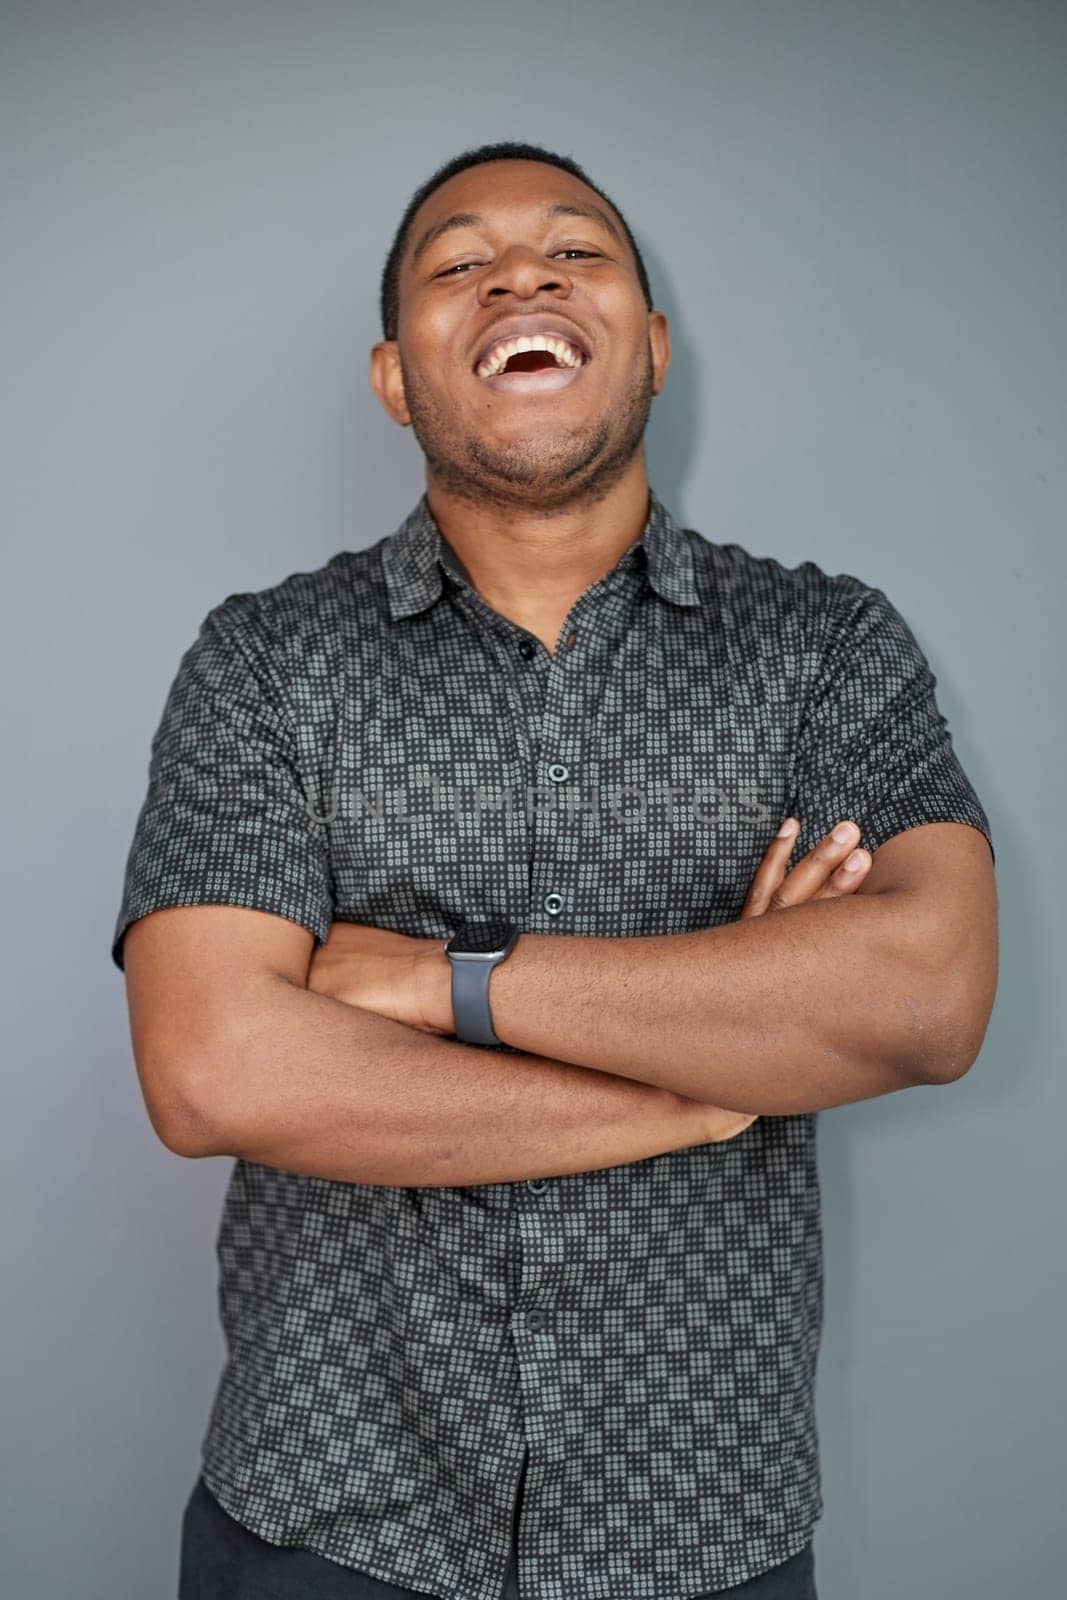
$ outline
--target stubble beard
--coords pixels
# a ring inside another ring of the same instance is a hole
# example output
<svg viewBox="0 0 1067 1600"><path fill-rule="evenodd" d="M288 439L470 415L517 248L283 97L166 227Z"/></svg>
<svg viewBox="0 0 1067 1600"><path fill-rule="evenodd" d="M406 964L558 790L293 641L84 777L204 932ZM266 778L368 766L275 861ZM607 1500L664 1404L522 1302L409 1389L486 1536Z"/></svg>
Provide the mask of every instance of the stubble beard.
<svg viewBox="0 0 1067 1600"><path fill-rule="evenodd" d="M654 372L650 351L646 346L644 368L626 388L619 406L598 419L590 433L558 433L546 438L528 438L513 446L496 448L477 435L458 435L448 415L413 371L402 367L406 400L413 430L434 480L453 497L480 506L537 508L548 512L602 500L622 476L640 446L646 430L651 407Z"/></svg>

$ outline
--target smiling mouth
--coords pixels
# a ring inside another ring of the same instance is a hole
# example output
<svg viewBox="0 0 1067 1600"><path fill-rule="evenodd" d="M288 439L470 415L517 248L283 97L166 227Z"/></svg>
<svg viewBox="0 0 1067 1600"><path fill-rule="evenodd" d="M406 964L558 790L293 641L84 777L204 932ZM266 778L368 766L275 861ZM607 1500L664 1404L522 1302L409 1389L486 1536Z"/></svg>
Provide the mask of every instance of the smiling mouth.
<svg viewBox="0 0 1067 1600"><path fill-rule="evenodd" d="M564 333L552 326L513 326L507 332L499 332L492 342L482 347L481 356L475 359L472 370L477 380L502 394L528 399L543 396L552 396L576 382L592 356L578 337Z"/></svg>
<svg viewBox="0 0 1067 1600"><path fill-rule="evenodd" d="M569 386L577 379L586 363L585 355L567 341L553 339L551 347L518 350L498 349L474 369L478 380L499 391L515 394L532 394L551 393Z"/></svg>

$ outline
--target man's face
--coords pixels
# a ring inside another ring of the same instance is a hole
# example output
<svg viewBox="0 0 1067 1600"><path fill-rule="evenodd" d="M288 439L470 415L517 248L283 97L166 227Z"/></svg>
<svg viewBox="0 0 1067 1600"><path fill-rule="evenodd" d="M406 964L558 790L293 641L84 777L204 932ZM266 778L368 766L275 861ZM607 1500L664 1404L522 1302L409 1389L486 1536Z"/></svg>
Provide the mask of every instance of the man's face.
<svg viewBox="0 0 1067 1600"><path fill-rule="evenodd" d="M376 394L397 422L412 426L433 478L452 494L478 502L551 508L601 496L616 482L641 445L652 397L661 390L670 357L666 318L647 308L620 219L587 185L549 164L521 160L488 163L459 174L434 191L415 216L400 269L398 337L372 349L371 375ZM504 341L521 337L551 341L555 349L517 352ZM552 213L554 207L580 208L599 215Z"/></svg>

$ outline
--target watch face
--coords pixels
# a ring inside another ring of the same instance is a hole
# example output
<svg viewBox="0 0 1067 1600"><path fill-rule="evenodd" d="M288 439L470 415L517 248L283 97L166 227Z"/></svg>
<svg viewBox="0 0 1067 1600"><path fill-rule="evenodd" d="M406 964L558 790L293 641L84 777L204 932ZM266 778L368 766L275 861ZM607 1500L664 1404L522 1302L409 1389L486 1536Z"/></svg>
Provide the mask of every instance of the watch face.
<svg viewBox="0 0 1067 1600"><path fill-rule="evenodd" d="M488 956L504 952L518 931L513 924L503 919L465 923L446 945L446 953L453 955Z"/></svg>

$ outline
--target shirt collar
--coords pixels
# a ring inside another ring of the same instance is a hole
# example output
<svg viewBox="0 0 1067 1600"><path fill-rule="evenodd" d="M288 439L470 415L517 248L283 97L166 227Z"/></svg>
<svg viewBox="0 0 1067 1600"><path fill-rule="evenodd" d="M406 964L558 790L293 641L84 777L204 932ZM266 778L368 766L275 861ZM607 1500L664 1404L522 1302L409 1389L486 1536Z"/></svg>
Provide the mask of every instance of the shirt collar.
<svg viewBox="0 0 1067 1600"><path fill-rule="evenodd" d="M442 592L444 568L461 582L469 583L469 577L461 561L439 530L424 493L416 506L385 543L382 560L391 614L394 619L418 613L434 602ZM683 607L701 604L695 585L693 556L685 533L651 490L649 514L641 534L619 559L618 565L644 563L651 586L664 598Z"/></svg>

